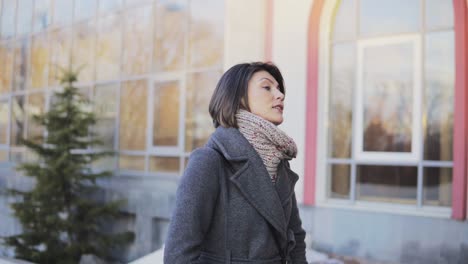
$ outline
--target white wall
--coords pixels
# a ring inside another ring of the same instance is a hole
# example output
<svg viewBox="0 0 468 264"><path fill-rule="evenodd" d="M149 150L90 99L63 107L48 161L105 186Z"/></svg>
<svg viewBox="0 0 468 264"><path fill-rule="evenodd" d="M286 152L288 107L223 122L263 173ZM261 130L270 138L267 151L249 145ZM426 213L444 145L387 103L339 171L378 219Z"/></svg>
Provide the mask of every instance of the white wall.
<svg viewBox="0 0 468 264"><path fill-rule="evenodd" d="M235 64L243 62L262 61L265 59L265 26L266 4L266 0L226 0L225 34L225 48L224 69L226 70Z"/></svg>
<svg viewBox="0 0 468 264"><path fill-rule="evenodd" d="M285 120L281 128L296 141L299 151L297 158L291 162L291 166L295 172L299 173L300 178L296 186L296 195L299 202L303 202L303 187L305 156L305 131L306 127L305 120L306 106L307 52L308 23L313 1L314 0L296 0L292 1L284 0L274 0L274 7L273 36L273 62L277 64L284 76L286 89L285 110L284 114Z"/></svg>

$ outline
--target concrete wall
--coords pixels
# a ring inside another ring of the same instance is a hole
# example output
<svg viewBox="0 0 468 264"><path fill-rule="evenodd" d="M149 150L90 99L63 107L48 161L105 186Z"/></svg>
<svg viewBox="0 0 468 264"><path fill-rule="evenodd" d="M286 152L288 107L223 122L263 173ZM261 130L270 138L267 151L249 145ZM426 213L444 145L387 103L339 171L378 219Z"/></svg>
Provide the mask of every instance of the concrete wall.
<svg viewBox="0 0 468 264"><path fill-rule="evenodd" d="M302 207L301 212L304 222L304 227L308 233L309 244L320 251L345 255L362 257L382 261L388 261L392 263L409 263L420 264L452 263L457 264L468 263L468 222L463 222L446 219L415 216L407 216L384 213L377 213L342 209Z"/></svg>

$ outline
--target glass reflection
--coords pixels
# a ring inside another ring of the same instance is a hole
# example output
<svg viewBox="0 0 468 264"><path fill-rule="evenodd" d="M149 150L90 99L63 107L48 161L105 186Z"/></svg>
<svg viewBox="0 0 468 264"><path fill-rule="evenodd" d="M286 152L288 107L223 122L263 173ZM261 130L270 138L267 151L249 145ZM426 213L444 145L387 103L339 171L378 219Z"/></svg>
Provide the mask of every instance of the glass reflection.
<svg viewBox="0 0 468 264"><path fill-rule="evenodd" d="M31 57L31 73L30 77L31 81L31 88L43 88L47 86L48 75L49 57L50 53L49 52L49 48L48 37L46 33L41 34L37 35L32 38Z"/></svg>
<svg viewBox="0 0 468 264"><path fill-rule="evenodd" d="M120 9L122 6L122 0L99 0L99 11L102 12L106 12L116 10L116 9Z"/></svg>
<svg viewBox="0 0 468 264"><path fill-rule="evenodd" d="M150 171L155 172L176 173L180 172L179 171L180 163L180 158L178 157L150 157Z"/></svg>
<svg viewBox="0 0 468 264"><path fill-rule="evenodd" d="M452 168L439 168L431 167L429 168L424 168L424 177L423 202L425 205L438 206L443 206L450 207L452 198Z"/></svg>
<svg viewBox="0 0 468 264"><path fill-rule="evenodd" d="M0 150L0 161L8 161L8 152L6 151Z"/></svg>
<svg viewBox="0 0 468 264"><path fill-rule="evenodd" d="M2 94L10 92L12 84L14 61L14 42L6 41L8 42L0 42L0 60L2 63L2 68L0 71L0 94Z"/></svg>
<svg viewBox="0 0 468 264"><path fill-rule="evenodd" d="M29 38L24 38L16 41L14 53L15 60L13 74L14 74L13 81L13 91L22 91L26 89L28 84L27 83L27 76L29 68L30 45Z"/></svg>
<svg viewBox="0 0 468 264"><path fill-rule="evenodd" d="M363 64L363 80L364 126L363 145L364 151L410 152L411 152L412 128L412 112L413 72L413 56L412 43L407 44L397 44L382 46L370 47L365 49Z"/></svg>
<svg viewBox="0 0 468 264"><path fill-rule="evenodd" d="M147 101L148 95L147 82L143 79L138 81L129 81L122 84L120 102L120 109L119 148L122 150L144 150L145 148L147 125Z"/></svg>
<svg viewBox="0 0 468 264"><path fill-rule="evenodd" d="M17 12L17 36L19 36L27 34L31 32L32 19L33 9L33 1L31 0L19 0L18 3L18 9L21 12Z"/></svg>
<svg viewBox="0 0 468 264"><path fill-rule="evenodd" d="M204 146L209 136L214 130L211 118L207 110L211 96L215 88L217 80L221 77L221 72L215 71L216 72L194 73L188 77L186 110L185 129L185 150L189 152L198 147Z"/></svg>
<svg viewBox="0 0 468 264"><path fill-rule="evenodd" d="M360 0L360 36L370 36L408 32L415 32L419 31L421 27L420 22L420 0L381 0L377 1L373 0Z"/></svg>
<svg viewBox="0 0 468 264"><path fill-rule="evenodd" d="M195 68L200 67L207 67L222 66L223 48L224 6L224 1L214 0L192 0L190 6L191 21L190 22L189 56L190 66Z"/></svg>
<svg viewBox="0 0 468 264"><path fill-rule="evenodd" d="M35 0L34 3L33 25L33 33L37 33L46 29L51 23L51 0Z"/></svg>
<svg viewBox="0 0 468 264"><path fill-rule="evenodd" d="M344 0L339 2L341 3L337 6L337 11L335 12L335 16L333 28L333 41L348 40L355 39L356 33L356 20L357 22L356 13L356 0Z"/></svg>
<svg viewBox="0 0 468 264"><path fill-rule="evenodd" d="M352 128L352 108L353 88L355 85L355 45L351 44L335 44L332 48L331 85L329 109L329 155L336 158L350 158L351 154Z"/></svg>
<svg viewBox="0 0 468 264"><path fill-rule="evenodd" d="M96 13L97 3L97 1L93 0L78 0L80 1L75 1L75 9L74 16L75 21L86 19L93 17Z"/></svg>
<svg viewBox="0 0 468 264"><path fill-rule="evenodd" d="M97 85L94 90L93 100L97 119L97 122L92 130L101 141L102 139L103 145L101 147L107 149L114 149L115 134L116 128L117 93L119 88L119 84L109 84L105 85Z"/></svg>
<svg viewBox="0 0 468 264"><path fill-rule="evenodd" d="M436 29L453 27L454 23L454 16L453 1L441 0L425 0L425 7L426 15L425 14L426 21L426 27L429 29Z"/></svg>
<svg viewBox="0 0 468 264"><path fill-rule="evenodd" d="M349 199L350 195L350 186L351 182L350 173L351 166L347 164L329 164L329 177L330 181L329 186L329 196L332 198Z"/></svg>
<svg viewBox="0 0 468 264"><path fill-rule="evenodd" d="M96 48L96 79L99 80L118 79L120 71L121 43L122 32L121 31L121 23L122 17L119 15L110 15L110 16L99 18L98 27L98 38Z"/></svg>
<svg viewBox="0 0 468 264"><path fill-rule="evenodd" d="M69 28L65 28L63 29L58 29L51 31L49 36L50 44L50 52L49 81L48 80L49 86L58 85L61 72L59 68L68 68L68 65L70 65L71 51L72 40L71 29Z"/></svg>
<svg viewBox="0 0 468 264"><path fill-rule="evenodd" d="M357 174L356 195L358 200L361 200L377 202L386 202L408 204L416 204L417 192L417 167L403 166L385 166L357 165Z"/></svg>
<svg viewBox="0 0 468 264"><path fill-rule="evenodd" d="M9 111L9 106L8 101L0 101L0 144L8 144L7 134L9 118L8 119Z"/></svg>
<svg viewBox="0 0 468 264"><path fill-rule="evenodd" d="M454 43L454 36L453 31L426 34L426 38L425 61L425 80L424 103L424 114L427 118L424 134L424 159L429 160L452 160L453 156L453 128L454 106L454 80L455 76Z"/></svg>
<svg viewBox="0 0 468 264"><path fill-rule="evenodd" d="M75 26L73 44L72 57L72 61L75 69L81 69L78 78L78 82L89 82L94 80L95 68L95 58L94 54L96 35L95 27L96 23L95 24L94 20L82 23Z"/></svg>
<svg viewBox="0 0 468 264"><path fill-rule="evenodd" d="M53 0L54 6L54 11L53 24L56 26L66 25L71 24L73 16L73 0L58 0L60 1L55 0L54 2Z"/></svg>
<svg viewBox="0 0 468 264"><path fill-rule="evenodd" d="M181 70L184 62L186 31L186 25L188 20L187 1L185 0L175 0L171 1L158 2L155 6L156 7L155 11L154 54L154 71L168 71Z"/></svg>
<svg viewBox="0 0 468 264"><path fill-rule="evenodd" d="M152 5L147 5L127 10L125 14L124 32L123 61L122 68L124 73L130 75L134 75L147 73L150 71L151 61L151 43L153 28L153 14Z"/></svg>
<svg viewBox="0 0 468 264"><path fill-rule="evenodd" d="M27 118L27 125L26 138L35 142L38 143L42 142L43 140L44 127L36 122L33 118L34 115L39 115L44 113L45 101L45 96L41 93L36 94L28 95L28 101L26 110Z"/></svg>
<svg viewBox="0 0 468 264"><path fill-rule="evenodd" d="M16 7L17 1L15 0L5 0L2 2L1 11L1 18L0 16L1 22L0 20L1 29L0 34L1 38L7 38L14 37L15 35L15 29L16 11Z"/></svg>
<svg viewBox="0 0 468 264"><path fill-rule="evenodd" d="M180 90L178 86L178 82L169 82L167 83L155 84L154 91L154 100L155 106L154 110L153 141L153 145L158 146L178 146L179 118L179 98Z"/></svg>
<svg viewBox="0 0 468 264"><path fill-rule="evenodd" d="M24 138L25 124L25 96L16 96L12 97L11 116L10 139L10 144L13 146L19 146L20 142L20 139Z"/></svg>
<svg viewBox="0 0 468 264"><path fill-rule="evenodd" d="M145 169L145 158L142 156L133 156L120 154L119 157L119 168L123 170L138 171L144 171Z"/></svg>

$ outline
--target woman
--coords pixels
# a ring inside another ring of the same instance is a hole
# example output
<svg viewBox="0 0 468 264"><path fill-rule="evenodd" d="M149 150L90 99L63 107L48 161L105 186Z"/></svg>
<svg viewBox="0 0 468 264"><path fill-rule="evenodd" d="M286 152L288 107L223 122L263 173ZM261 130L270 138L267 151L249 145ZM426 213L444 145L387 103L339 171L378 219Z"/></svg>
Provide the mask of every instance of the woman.
<svg viewBox="0 0 468 264"><path fill-rule="evenodd" d="M207 263L284 263L305 264L305 232L302 228L293 187L299 176L290 170L288 161L296 156L297 149L293 140L275 126L283 123L283 113L285 92L282 75L277 67L272 64L256 62L234 65L223 75L218 83L210 102L209 111L216 129L205 146L193 151L177 192L176 205L170 225L165 248L164 262L168 264Z"/></svg>

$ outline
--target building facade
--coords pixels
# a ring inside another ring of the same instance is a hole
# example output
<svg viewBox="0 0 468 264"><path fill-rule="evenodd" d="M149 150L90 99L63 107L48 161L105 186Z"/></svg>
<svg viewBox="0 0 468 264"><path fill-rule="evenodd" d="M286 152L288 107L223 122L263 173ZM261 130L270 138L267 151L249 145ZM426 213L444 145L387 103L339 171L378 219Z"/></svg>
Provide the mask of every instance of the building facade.
<svg viewBox="0 0 468 264"><path fill-rule="evenodd" d="M191 151L203 144L213 130L207 108L211 93L223 71L238 62L265 60L275 62L284 74L287 92L282 128L295 139L299 147L298 157L290 164L301 177L296 186L308 245L325 252L357 256L395 263L468 263L467 177L468 99L468 13L466 0L294 0L98 0L2 0L0 10L0 168L0 188L29 188L32 183L14 170L14 164L35 158L17 143L20 136L45 135L45 131L31 123L31 115L45 111L58 84L55 78L59 66L83 67L77 85L95 102L100 121L95 129L105 140L105 148L117 151L119 156L93 165L96 169L112 169L117 177L100 183L107 189L106 199L125 198L129 201L113 225L116 230L129 229L136 232L135 243L119 254L123 260L134 260L162 246L174 203L177 184ZM0 235L8 235L22 230L8 208L9 198L1 196ZM12 253L3 249L5 256Z"/></svg>

